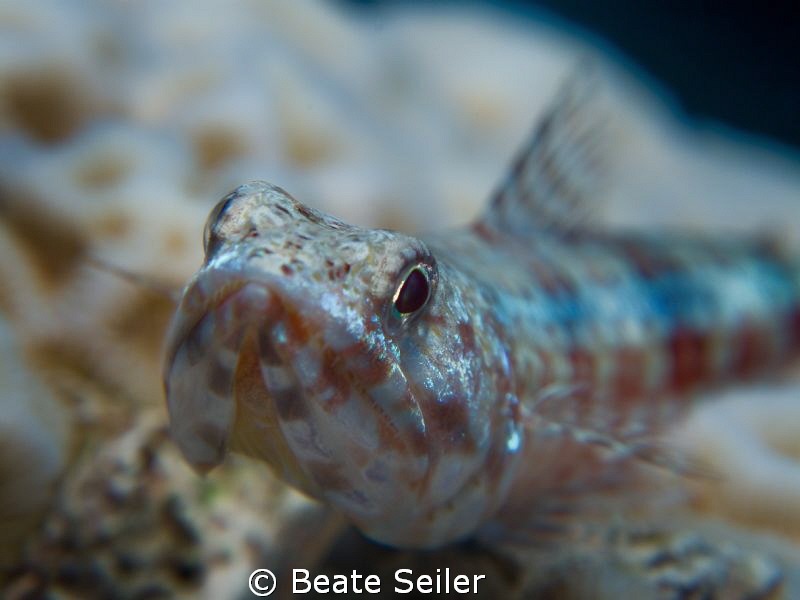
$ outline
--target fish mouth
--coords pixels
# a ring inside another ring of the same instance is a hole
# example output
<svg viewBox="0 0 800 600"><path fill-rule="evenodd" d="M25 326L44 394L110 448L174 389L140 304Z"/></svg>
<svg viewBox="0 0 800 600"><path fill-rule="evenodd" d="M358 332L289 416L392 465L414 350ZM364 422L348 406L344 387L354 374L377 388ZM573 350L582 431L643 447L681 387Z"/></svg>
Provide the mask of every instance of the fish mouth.
<svg viewBox="0 0 800 600"><path fill-rule="evenodd" d="M319 496L318 487L302 467L281 426L287 411L304 411L308 405L300 380L287 355L269 338L278 332L278 338L285 334L286 298L265 281L252 279L232 271L210 271L199 274L188 284L167 338L164 369L164 383L172 437L191 466L200 473L205 473L221 463L228 451L239 452L265 462L285 481L312 496Z"/></svg>
<svg viewBox="0 0 800 600"><path fill-rule="evenodd" d="M164 355L164 379L166 380L180 346L202 319L228 299L233 294L252 282L239 272L215 269L198 273L187 285L182 295L181 300L167 334Z"/></svg>
<svg viewBox="0 0 800 600"><path fill-rule="evenodd" d="M267 321L272 295L265 284L248 278L237 272L214 270L200 273L188 284L167 336L164 358L163 378L172 436L191 465L201 472L206 472L221 462L225 455L236 412L234 393L240 350L246 333Z"/></svg>

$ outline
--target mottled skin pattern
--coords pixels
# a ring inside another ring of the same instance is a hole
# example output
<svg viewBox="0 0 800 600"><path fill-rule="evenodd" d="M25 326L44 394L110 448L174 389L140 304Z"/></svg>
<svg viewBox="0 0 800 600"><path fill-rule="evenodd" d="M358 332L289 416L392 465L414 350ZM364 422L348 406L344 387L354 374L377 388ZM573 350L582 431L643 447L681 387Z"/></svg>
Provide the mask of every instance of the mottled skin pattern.
<svg viewBox="0 0 800 600"><path fill-rule="evenodd" d="M342 511L371 538L397 546L434 547L474 534L508 539L532 535L576 496L623 478L630 463L649 462L682 468L653 441L661 430L675 421L697 389L752 375L785 362L800 349L799 270L770 245L676 235L603 232L574 217L585 194L573 172L584 172L594 159L585 101L575 91L565 94L549 112L482 217L467 228L417 238L395 232L354 227L304 206L278 187L258 182L240 187L220 202L209 218L205 236L206 262L187 287L170 333L164 374L173 435L189 461L203 471L219 463L229 449L266 460L282 478ZM430 296L418 309L402 315L396 308L399 291L415 267L424 274Z"/></svg>

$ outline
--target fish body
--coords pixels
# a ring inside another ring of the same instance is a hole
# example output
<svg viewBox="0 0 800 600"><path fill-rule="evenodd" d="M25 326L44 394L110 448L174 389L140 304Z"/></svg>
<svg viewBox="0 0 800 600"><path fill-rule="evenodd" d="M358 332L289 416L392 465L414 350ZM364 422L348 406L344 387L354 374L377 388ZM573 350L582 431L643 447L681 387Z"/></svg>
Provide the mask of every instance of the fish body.
<svg viewBox="0 0 800 600"><path fill-rule="evenodd" d="M244 185L225 197L210 214L205 233L206 262L186 287L168 338L164 374L172 433L189 462L202 471L217 465L229 449L265 460L284 480L345 513L369 537L399 547L434 547L476 534L501 537L531 531L569 499L623 478L630 463L651 462L677 468L653 440L680 417L698 391L778 367L800 352L800 267L773 244L660 232L605 231L579 216L592 192L573 173L587 172L597 160L593 119L584 94L568 88L547 112L483 215L466 227L417 237L391 231L353 226L303 205L279 188L261 181Z"/></svg>

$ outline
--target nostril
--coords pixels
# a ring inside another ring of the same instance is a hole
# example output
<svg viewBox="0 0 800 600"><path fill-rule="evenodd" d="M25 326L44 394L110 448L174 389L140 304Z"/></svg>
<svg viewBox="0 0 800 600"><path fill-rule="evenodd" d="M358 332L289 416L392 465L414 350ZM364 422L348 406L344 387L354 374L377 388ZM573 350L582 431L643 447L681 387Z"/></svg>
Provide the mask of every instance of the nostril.
<svg viewBox="0 0 800 600"><path fill-rule="evenodd" d="M238 189L226 196L216 204L210 213L205 225L204 230L203 239L204 249L206 253L213 249L219 242L219 236L217 232L220 221L234 200L238 197L239 193Z"/></svg>

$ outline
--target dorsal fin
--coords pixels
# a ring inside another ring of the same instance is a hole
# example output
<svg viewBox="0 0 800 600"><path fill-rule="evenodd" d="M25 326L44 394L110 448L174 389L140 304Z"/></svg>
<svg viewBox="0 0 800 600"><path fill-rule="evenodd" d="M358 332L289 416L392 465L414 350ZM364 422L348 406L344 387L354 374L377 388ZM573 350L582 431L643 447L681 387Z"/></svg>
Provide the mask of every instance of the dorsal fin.
<svg viewBox="0 0 800 600"><path fill-rule="evenodd" d="M535 127L532 135L513 161L510 169L493 194L489 206L476 225L489 225L496 230L511 233L528 233L532 229L570 230L585 222L590 213L596 210L595 196L599 194L608 175L610 150L613 145L610 140L617 131L612 125L612 110L599 99L606 94L596 66L583 61L567 78Z"/></svg>

